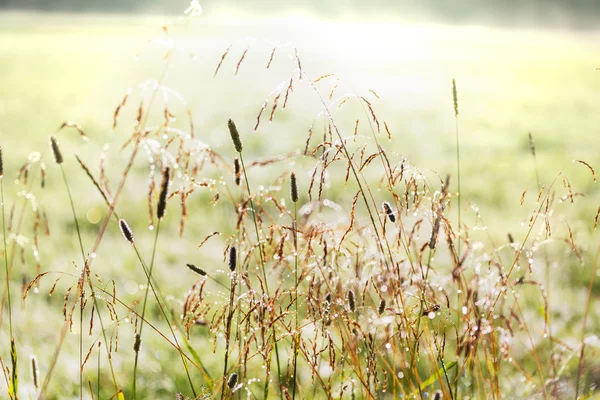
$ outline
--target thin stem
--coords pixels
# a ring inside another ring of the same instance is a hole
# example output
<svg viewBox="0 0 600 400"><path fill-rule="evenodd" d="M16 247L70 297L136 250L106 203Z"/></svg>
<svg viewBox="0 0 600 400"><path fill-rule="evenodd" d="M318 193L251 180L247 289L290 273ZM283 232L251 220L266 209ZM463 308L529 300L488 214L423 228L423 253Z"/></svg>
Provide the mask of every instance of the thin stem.
<svg viewBox="0 0 600 400"><path fill-rule="evenodd" d="M295 331L294 350L293 373L293 379L292 400L295 400L297 379L297 358L300 335L299 329L298 316L298 255L297 232L297 204L298 203L294 202L294 217L293 224L294 246L294 260L295 282L294 300L295 306Z"/></svg>
<svg viewBox="0 0 600 400"><path fill-rule="evenodd" d="M461 189L460 157L460 145L459 134L458 113L455 112L455 125L456 147L457 176L457 183L458 187L457 196L458 210L457 251L457 256L460 261L461 254L461 200L462 196ZM456 340L458 345L460 330L460 313L457 313L456 320L456 326L457 336ZM458 382L459 368L456 368L455 383L455 389L454 398L458 398ZM457 290L457 309L460 309L460 292Z"/></svg>
<svg viewBox="0 0 600 400"><path fill-rule="evenodd" d="M142 340L142 335L144 323L147 300L148 295L151 284L151 279L152 275L157 244L161 223L161 219L159 219L157 225L154 241L152 253L147 280L141 317L140 326L139 332L140 340ZM135 353L135 357L133 374L132 391L132 399L135 400L136 396L136 382L137 370L139 355L139 348ZM137 254L137 248L136 251Z"/></svg>
<svg viewBox="0 0 600 400"><path fill-rule="evenodd" d="M232 272L233 275L231 284L230 289L229 310L228 315L226 322L226 332L225 330L226 345L224 359L223 379L222 384L221 395L221 399L224 399L225 394L225 390L227 379L227 371L229 351L230 339L231 324L233 316L234 309L233 308L235 289L236 282L235 279L235 271Z"/></svg>
<svg viewBox="0 0 600 400"><path fill-rule="evenodd" d="M0 176L0 202L2 210L2 223L3 235L4 257L6 275L7 301L8 305L9 325L10 336L11 344L11 359L13 363L11 371L11 385L13 388L13 395L16 400L16 390L15 386L18 381L17 376L16 353L16 348L14 338L12 320L11 291L10 293L10 274L8 266L7 244L6 239L5 209L3 183L3 176ZM13 350L15 353L13 357Z"/></svg>

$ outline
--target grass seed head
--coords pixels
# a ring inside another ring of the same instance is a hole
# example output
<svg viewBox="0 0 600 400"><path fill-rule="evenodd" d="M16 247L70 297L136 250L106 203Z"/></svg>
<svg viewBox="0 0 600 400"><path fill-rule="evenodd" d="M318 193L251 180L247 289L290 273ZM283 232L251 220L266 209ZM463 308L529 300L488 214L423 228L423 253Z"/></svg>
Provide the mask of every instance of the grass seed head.
<svg viewBox="0 0 600 400"><path fill-rule="evenodd" d="M458 104L457 91L455 79L454 78L452 82L452 86L453 102L455 115L456 117L459 115L458 108Z"/></svg>
<svg viewBox="0 0 600 400"><path fill-rule="evenodd" d="M229 268L231 272L235 271L235 270L237 266L237 251L236 247L232 246L229 251Z"/></svg>
<svg viewBox="0 0 600 400"><path fill-rule="evenodd" d="M236 373L232 373L229 377L227 385L228 385L229 389L233 389L237 384L238 378L238 374Z"/></svg>
<svg viewBox="0 0 600 400"><path fill-rule="evenodd" d="M393 211L389 202L383 202L382 207L385 213L388 217L391 222L394 223L395 223L396 219L396 217L393 212Z"/></svg>
<svg viewBox="0 0 600 400"><path fill-rule="evenodd" d="M51 147L53 152L54 158L57 164L62 164L64 160L57 141L55 135L50 138L51 143Z"/></svg>
<svg viewBox="0 0 600 400"><path fill-rule="evenodd" d="M161 190L159 196L159 200L157 206L157 215L158 219L162 219L166 213L166 203L168 191L170 171L170 167L166 167L163 173L163 178L161 186Z"/></svg>
<svg viewBox="0 0 600 400"><path fill-rule="evenodd" d="M298 189L296 175L293 171L291 174L290 181L290 195L291 199L294 203L298 202Z"/></svg>
<svg viewBox="0 0 600 400"><path fill-rule="evenodd" d="M0 180L3 177L4 173L3 164L2 149L0 146Z"/></svg>
<svg viewBox="0 0 600 400"><path fill-rule="evenodd" d="M433 400L442 400L442 394L441 390L437 390L434 394L433 396Z"/></svg>
<svg viewBox="0 0 600 400"><path fill-rule="evenodd" d="M386 304L386 303L385 299L381 299L381 300L378 307L378 314L381 315L382 315L385 310Z"/></svg>
<svg viewBox="0 0 600 400"><path fill-rule="evenodd" d="M134 237L131 229L127 222L123 219L120 219L119 222L120 229L125 239L133 245L134 243Z"/></svg>
<svg viewBox="0 0 600 400"><path fill-rule="evenodd" d="M354 291L350 289L349 291L348 289L347 296L348 306L351 312L354 312L356 308L355 295Z"/></svg>
<svg viewBox="0 0 600 400"><path fill-rule="evenodd" d="M241 153L243 148L239 133L235 124L230 118L228 121L228 126L230 133L235 149L238 153Z"/></svg>
<svg viewBox="0 0 600 400"><path fill-rule="evenodd" d="M139 333L135 333L134 338L133 349L136 353L139 352L141 344L141 337Z"/></svg>
<svg viewBox="0 0 600 400"><path fill-rule="evenodd" d="M234 173L235 183L238 187L240 185L241 179L241 168L239 158L235 158L234 161Z"/></svg>
<svg viewBox="0 0 600 400"><path fill-rule="evenodd" d="M186 264L187 267L194 272L202 276L206 276L208 274L203 269L199 268L192 264Z"/></svg>

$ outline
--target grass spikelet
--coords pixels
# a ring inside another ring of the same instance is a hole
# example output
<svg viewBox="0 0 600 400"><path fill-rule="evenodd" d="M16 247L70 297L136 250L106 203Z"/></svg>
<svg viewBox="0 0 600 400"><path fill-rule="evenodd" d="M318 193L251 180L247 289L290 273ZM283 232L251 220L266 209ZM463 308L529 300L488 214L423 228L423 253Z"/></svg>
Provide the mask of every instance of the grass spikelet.
<svg viewBox="0 0 600 400"><path fill-rule="evenodd" d="M170 168L167 166L163 172L163 177L161 185L161 189L157 206L157 219L161 219L165 216L166 212L166 206L168 190L170 173Z"/></svg>
<svg viewBox="0 0 600 400"><path fill-rule="evenodd" d="M385 299L381 299L381 300L378 306L378 314L381 315L385 312L386 304L386 303Z"/></svg>
<svg viewBox="0 0 600 400"><path fill-rule="evenodd" d="M233 120L229 118L228 123L228 128L234 145L235 149L238 153L242 152L243 148L240 136L236 126Z"/></svg>
<svg viewBox="0 0 600 400"><path fill-rule="evenodd" d="M452 87L453 103L455 116L456 118L459 114L458 107L458 102L457 91L456 82L454 78L452 81Z"/></svg>
<svg viewBox="0 0 600 400"><path fill-rule="evenodd" d="M390 140L391 142L392 137L391 133L388 127L386 122L384 120L384 128L388 136L388 140Z"/></svg>
<svg viewBox="0 0 600 400"><path fill-rule="evenodd" d="M139 352L141 345L141 337L139 333L135 333L134 338L133 349L136 353Z"/></svg>
<svg viewBox="0 0 600 400"><path fill-rule="evenodd" d="M595 215L594 222L594 231L595 231L598 225L598 220L600 216L600 206L597 211L597 214Z"/></svg>
<svg viewBox="0 0 600 400"><path fill-rule="evenodd" d="M431 235L430 240L428 245L431 250L434 250L436 247L438 234L440 226L440 218L441 217L437 216L434 222Z"/></svg>
<svg viewBox="0 0 600 400"><path fill-rule="evenodd" d="M36 390L39 389L39 371L37 365L37 361L35 356L31 356L31 370L33 383Z"/></svg>
<svg viewBox="0 0 600 400"><path fill-rule="evenodd" d="M382 207L384 212L388 217L391 222L394 223L396 222L396 217L393 211L389 202L385 201L382 203Z"/></svg>
<svg viewBox="0 0 600 400"><path fill-rule="evenodd" d="M584 165L591 171L594 182L596 182L597 181L596 176L595 170L593 168L590 164L582 160L573 160L576 162L580 163Z"/></svg>
<svg viewBox="0 0 600 400"><path fill-rule="evenodd" d="M231 272L235 271L235 270L237 266L237 250L235 246L231 246L229 252L229 268Z"/></svg>
<svg viewBox="0 0 600 400"><path fill-rule="evenodd" d="M62 164L64 160L57 141L55 136L51 136L50 140L53 153L55 161L58 164Z"/></svg>
<svg viewBox="0 0 600 400"><path fill-rule="evenodd" d="M284 109L286 108L289 96L289 95L293 90L293 77L291 77L289 82L288 87L287 87L284 99L284 103L282 107Z"/></svg>
<svg viewBox="0 0 600 400"><path fill-rule="evenodd" d="M213 75L213 79L217 74L221 67L221 66L229 52L232 46L230 45L223 54L217 66Z"/></svg>
<svg viewBox="0 0 600 400"><path fill-rule="evenodd" d="M80 135L84 141L88 141L89 139L83 130L77 123L70 121L64 121L58 129L59 131L66 127L74 128Z"/></svg>
<svg viewBox="0 0 600 400"><path fill-rule="evenodd" d="M351 288L347 293L347 297L348 307L351 312L355 312L356 307L356 303L355 294L353 290Z"/></svg>
<svg viewBox="0 0 600 400"><path fill-rule="evenodd" d="M290 196L291 200L293 203L297 203L299 198L297 182L296 174L292 171L290 178Z"/></svg>
<svg viewBox="0 0 600 400"><path fill-rule="evenodd" d="M238 375L237 373L233 373L229 376L227 384L229 388L229 389L233 389L237 384L238 379Z"/></svg>
<svg viewBox="0 0 600 400"><path fill-rule="evenodd" d="M123 219L119 219L119 226L122 233L124 237L129 243L133 245L134 243L134 237L131 229L127 222Z"/></svg>
<svg viewBox="0 0 600 400"><path fill-rule="evenodd" d="M239 158L235 158L234 161L234 177L236 186L239 186L241 181L241 168Z"/></svg>
<svg viewBox="0 0 600 400"><path fill-rule="evenodd" d="M532 156L536 157L535 143L534 139L530 131L528 135L529 141L529 145Z"/></svg>
<svg viewBox="0 0 600 400"><path fill-rule="evenodd" d="M274 47L271 52L270 55L269 60L266 66L266 69L269 69L273 60L275 52L276 52L277 47Z"/></svg>
<svg viewBox="0 0 600 400"><path fill-rule="evenodd" d="M0 147L0 179L2 179L4 175L3 160L2 151L2 147Z"/></svg>
<svg viewBox="0 0 600 400"><path fill-rule="evenodd" d="M203 269L199 268L192 264L189 264L189 263L185 265L192 271L202 276L206 276L208 274Z"/></svg>
<svg viewBox="0 0 600 400"><path fill-rule="evenodd" d="M235 73L236 76L238 73L242 63L245 58L246 55L249 49L249 47L247 47L242 54L236 66Z"/></svg>

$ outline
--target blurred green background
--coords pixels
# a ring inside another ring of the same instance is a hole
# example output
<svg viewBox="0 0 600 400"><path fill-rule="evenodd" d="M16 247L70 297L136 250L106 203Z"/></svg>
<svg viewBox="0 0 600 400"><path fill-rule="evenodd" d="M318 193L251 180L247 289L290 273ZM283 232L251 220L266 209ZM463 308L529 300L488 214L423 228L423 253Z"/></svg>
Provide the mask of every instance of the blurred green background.
<svg viewBox="0 0 600 400"><path fill-rule="evenodd" d="M75 151L96 171L103 147L108 146L108 171L115 183L127 154L117 150L130 134L140 85L157 78L165 66L164 53L174 50L164 82L180 94L192 110L197 137L225 156L234 157L226 130L226 119L234 117L253 158L269 157L304 148L308 130L314 124L317 135L323 132L322 106L307 82L297 82L287 108L277 112L271 124L266 114L257 132L251 132L265 98L272 98L278 86L288 81L295 67L294 48L298 51L307 80L334 73L315 85L326 99L335 86L334 100L358 93L370 99L381 123L386 122L394 138L389 142L383 130L380 138L396 163L405 158L432 178L455 173L455 144L451 84L454 77L458 84L464 198L479 211L485 225L469 207L463 217L468 225L486 227L494 239L504 241L508 231L521 241L527 230L523 223L535 205L537 186L527 135L530 131L535 138L542 184L549 184L563 170L576 192L587 194L572 206L564 202L555 211L568 219L583 250L594 251L593 220L598 204L598 190L586 168L571 161L580 158L599 168L600 128L599 100L600 32L595 29L600 13L597 1L518 1L505 2L443 1L399 2L352 2L201 2L205 14L197 18L183 17L187 2L169 1L0 1L0 95L0 144L4 148L5 172L11 179L32 151L48 154L48 139L65 119L79 123L91 139L89 143L80 142L76 133L61 133L61 145L68 156L66 165L82 219L86 245L90 246L98 228L96 214L105 215L104 203L71 157ZM168 246L159 256L158 278L168 282L176 304L189 288L190 276L181 269L185 261L220 267L223 240L217 238L213 249L195 250L201 239L216 229L230 232L235 221L210 203L211 192L195 197L183 240L176 240L178 209L171 210ZM70 218L60 172L48 161L48 185L38 200L57 226L40 247L44 270L72 270L76 243ZM36 354L43 369L54 349L61 318L61 295L47 300L48 280L17 320L23 354ZM556 332L572 335L569 323L580 318L581 310L572 310L568 304L584 304L591 265L578 266L564 242L558 247L553 276L562 301L555 302ZM136 300L142 275L129 248L113 225L96 262L104 279L115 279L126 301ZM143 246L150 247L145 210L148 164L139 160L119 212L128 214ZM70 335L52 386L59 399L76 395L77 338ZM161 338L155 337L156 352L147 356L144 377L149 391L174 391L171 379L154 379L167 360L176 364L176 354L161 346ZM334 112L343 136L352 136L357 118L361 138L371 137L368 114L355 99ZM112 114L128 88L134 91L117 130L112 130ZM279 172L277 164L256 177L256 185L268 185ZM326 195L343 203L345 194L343 182L335 181ZM15 282L36 275L27 263L14 276ZM18 197L18 185L7 186L8 207ZM212 76L223 52L232 46L217 77ZM183 108L175 106L179 127L187 126ZM279 46L270 69L265 68L274 46ZM558 238L566 237L566 226L559 225L555 233ZM237 75L235 67L245 49L249 49ZM162 123L159 107L149 122ZM524 190L530 190L523 208L518 203ZM131 358L124 356L122 371L129 371ZM201 336L193 339L199 348L206 344ZM130 328L121 339L130 344ZM63 381L72 381L73 387L63 388ZM295 160L311 167L311 160ZM559 181L558 195L566 194Z"/></svg>

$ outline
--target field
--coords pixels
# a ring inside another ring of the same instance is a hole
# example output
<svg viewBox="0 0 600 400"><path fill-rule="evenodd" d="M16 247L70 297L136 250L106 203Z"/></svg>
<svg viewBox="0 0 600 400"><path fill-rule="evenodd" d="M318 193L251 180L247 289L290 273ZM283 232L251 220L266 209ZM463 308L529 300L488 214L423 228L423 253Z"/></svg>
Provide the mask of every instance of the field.
<svg viewBox="0 0 600 400"><path fill-rule="evenodd" d="M600 381L600 285L595 281L598 239L594 221L600 203L593 168L599 167L600 121L597 97L600 87L600 32L541 29L511 29L389 21L323 20L308 16L275 19L223 13L195 18L171 18L66 14L0 13L0 132L7 246L0 249L10 271L10 286L3 267L0 351L5 378L0 379L0 392L6 397L12 374L10 346L12 329L19 363L18 398L68 399L116 397L120 388L128 400L137 381L137 398L175 398L176 393L203 398L279 398L296 392L297 398L431 398L438 389L447 398L597 398ZM140 147L114 209L133 228L136 250L125 240L99 189L113 200L134 149ZM137 371L134 379L134 336L140 329L147 282L143 266L154 265ZM241 136L245 166L236 185L229 119L233 119ZM164 168L170 166L167 213L159 225L156 213ZM56 134L65 162L57 166L48 140ZM297 213L289 194L291 171L298 177ZM290 378L296 334L300 332L295 386ZM239 251L237 270L228 271L232 246ZM78 163L76 154L99 181L97 188ZM226 358L226 379L239 373L237 385L222 385ZM457 131L460 143L460 197L457 170ZM76 122L89 140L71 126L60 128L64 121ZM68 183L76 215L74 219L61 168ZM195 274L186 263L205 270L209 276ZM6 294L11 289L12 326ZM81 318L78 299L86 299ZM456 80L456 116L452 81ZM382 202L390 202L391 220ZM77 366L88 356L81 375ZM39 372L31 373L32 356ZM126 104L114 113L128 92Z"/></svg>

